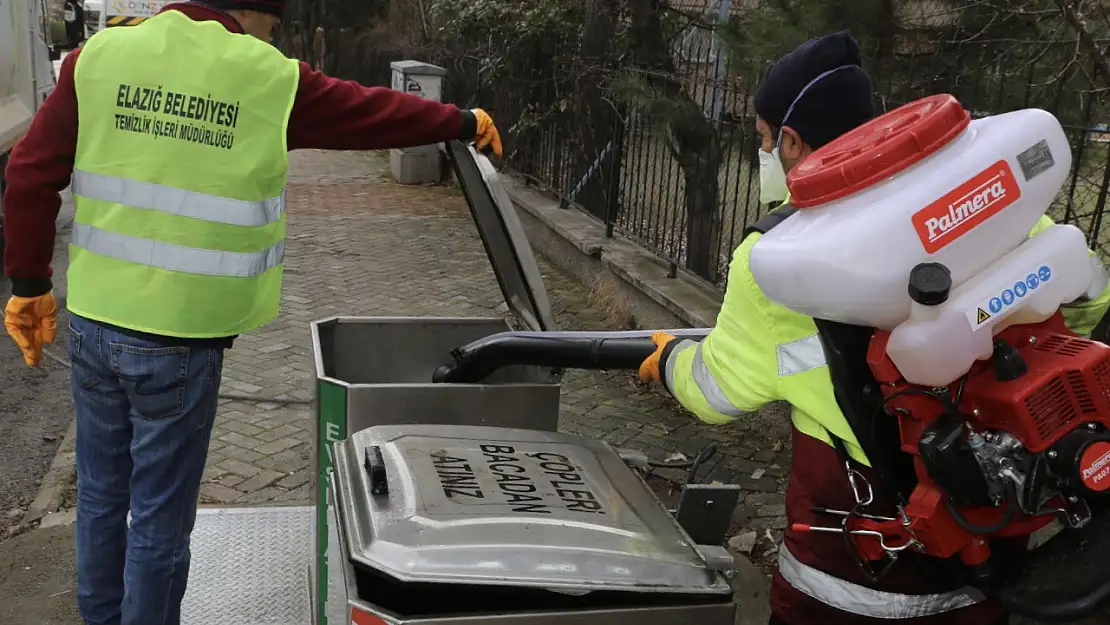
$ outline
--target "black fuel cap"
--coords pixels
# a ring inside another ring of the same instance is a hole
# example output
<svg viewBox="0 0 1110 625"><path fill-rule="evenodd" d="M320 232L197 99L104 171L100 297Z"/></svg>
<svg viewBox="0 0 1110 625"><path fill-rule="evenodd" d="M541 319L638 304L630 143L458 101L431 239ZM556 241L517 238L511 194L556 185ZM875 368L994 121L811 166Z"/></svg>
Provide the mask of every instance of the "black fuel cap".
<svg viewBox="0 0 1110 625"><path fill-rule="evenodd" d="M944 303L948 298L952 285L951 275L949 269L941 263L922 263L917 265L911 270L908 291L913 301L926 306L935 306Z"/></svg>

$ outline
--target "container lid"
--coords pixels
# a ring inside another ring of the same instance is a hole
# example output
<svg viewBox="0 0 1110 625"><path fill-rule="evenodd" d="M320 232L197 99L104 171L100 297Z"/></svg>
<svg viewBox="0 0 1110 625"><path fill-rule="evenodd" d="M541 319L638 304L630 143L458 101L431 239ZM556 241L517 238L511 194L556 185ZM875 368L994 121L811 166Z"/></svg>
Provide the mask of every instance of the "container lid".
<svg viewBox="0 0 1110 625"><path fill-rule="evenodd" d="M923 160L960 135L970 125L970 115L953 95L939 94L912 102L887 113L843 135L814 152L792 168L787 178L791 204L798 208L811 208L853 194L894 175Z"/></svg>
<svg viewBox="0 0 1110 625"><path fill-rule="evenodd" d="M912 301L925 306L938 306L948 300L952 287L952 280L950 271L943 263L920 263L911 270L908 288L908 292Z"/></svg>
<svg viewBox="0 0 1110 625"><path fill-rule="evenodd" d="M457 180L470 208L507 305L530 329L540 331L555 329L551 308L535 256L512 202L501 181L500 175L489 160L474 149L456 140L445 144L447 154L456 174Z"/></svg>
<svg viewBox="0 0 1110 625"><path fill-rule="evenodd" d="M615 591L715 595L731 593L727 579L712 571L686 534L635 472L606 443L567 434L478 426L376 426L359 432L335 447L335 479L341 522L352 562L406 582L527 587L579 594L602 590Z"/></svg>

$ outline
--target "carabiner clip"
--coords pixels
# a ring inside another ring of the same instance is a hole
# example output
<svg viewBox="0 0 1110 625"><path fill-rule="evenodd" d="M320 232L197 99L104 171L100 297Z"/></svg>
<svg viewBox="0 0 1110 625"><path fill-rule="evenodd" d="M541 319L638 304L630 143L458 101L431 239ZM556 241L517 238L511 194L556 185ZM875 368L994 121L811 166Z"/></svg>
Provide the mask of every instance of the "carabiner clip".
<svg viewBox="0 0 1110 625"><path fill-rule="evenodd" d="M850 463L846 461L845 467L850 485L852 489L855 500L858 506L863 507L871 505L874 500L874 494L873 489L869 481L859 472L851 467ZM861 492L860 487L858 482L861 482L866 488L866 498Z"/></svg>

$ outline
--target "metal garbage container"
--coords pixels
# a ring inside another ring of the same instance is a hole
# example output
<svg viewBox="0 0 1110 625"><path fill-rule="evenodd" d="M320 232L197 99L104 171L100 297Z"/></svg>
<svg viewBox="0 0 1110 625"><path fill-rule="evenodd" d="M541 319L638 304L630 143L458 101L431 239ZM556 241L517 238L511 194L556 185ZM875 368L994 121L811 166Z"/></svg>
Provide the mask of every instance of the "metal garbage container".
<svg viewBox="0 0 1110 625"><path fill-rule="evenodd" d="M422 423L450 426L489 425L555 431L558 425L559 401L558 374L549 367L509 367L479 384L432 384L433 371L451 361L451 349L508 329L554 330L550 306L534 254L496 170L484 156L456 141L443 146L468 204L510 312L509 318L337 317L314 322L311 327L316 371L316 426L312 463L315 506L315 557L311 567L313 612L319 625L326 619L325 609L328 577L329 517L325 484L332 465L331 444L370 426Z"/></svg>
<svg viewBox="0 0 1110 625"><path fill-rule="evenodd" d="M333 598L341 605L334 611L345 625L659 625L732 625L735 615L732 590L723 572L731 566L694 543L642 480L607 443L568 434L481 426L389 425L362 430L335 447L335 469L331 477L339 532Z"/></svg>

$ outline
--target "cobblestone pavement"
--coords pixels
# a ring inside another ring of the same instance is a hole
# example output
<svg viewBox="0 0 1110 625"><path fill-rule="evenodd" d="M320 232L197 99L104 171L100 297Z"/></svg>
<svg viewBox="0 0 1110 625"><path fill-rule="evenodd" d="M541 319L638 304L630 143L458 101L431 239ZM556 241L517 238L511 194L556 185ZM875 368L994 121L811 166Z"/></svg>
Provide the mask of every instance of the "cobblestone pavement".
<svg viewBox="0 0 1110 625"><path fill-rule="evenodd" d="M227 357L223 392L311 400L313 372L308 322L331 315L493 315L502 298L462 196L449 187L400 186L389 182L386 154L299 152L292 155L289 191L289 220L284 297L280 319L257 332L241 337ZM788 470L787 418L774 407L759 418L726 428L702 427L660 393L641 387L630 372L574 372L564 378L562 425L566 431L598 437L617 445L640 448L659 460L680 452L691 458L705 445L716 442L719 451L702 472L708 479L741 484L748 494L736 518L739 527L760 532L783 527L783 479ZM246 503L308 500L311 406L222 401L202 495L202 503ZM568 329L598 329L619 324L619 312L607 308L604 293L594 292L540 260L559 326Z"/></svg>

